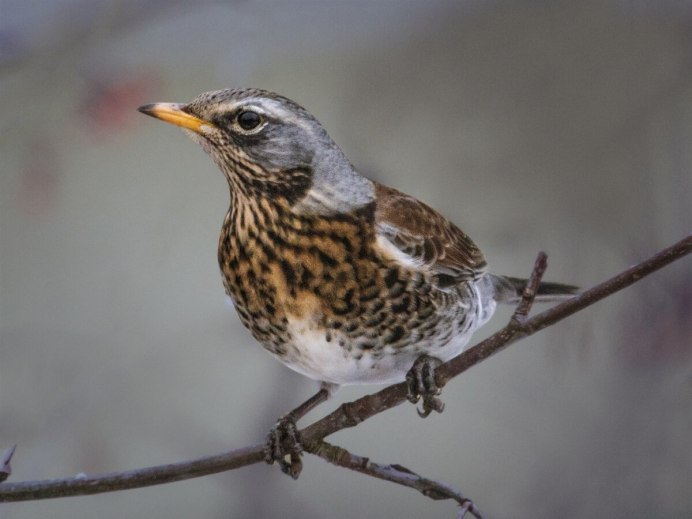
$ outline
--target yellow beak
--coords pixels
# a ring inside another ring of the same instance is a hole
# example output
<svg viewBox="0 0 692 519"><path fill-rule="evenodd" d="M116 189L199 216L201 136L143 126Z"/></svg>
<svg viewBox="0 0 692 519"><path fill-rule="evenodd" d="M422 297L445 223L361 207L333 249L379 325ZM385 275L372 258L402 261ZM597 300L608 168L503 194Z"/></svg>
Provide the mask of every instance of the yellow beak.
<svg viewBox="0 0 692 519"><path fill-rule="evenodd" d="M184 111L185 105L176 103L155 103L139 106L138 111L172 124L195 132L203 135L208 129L212 129L214 125Z"/></svg>

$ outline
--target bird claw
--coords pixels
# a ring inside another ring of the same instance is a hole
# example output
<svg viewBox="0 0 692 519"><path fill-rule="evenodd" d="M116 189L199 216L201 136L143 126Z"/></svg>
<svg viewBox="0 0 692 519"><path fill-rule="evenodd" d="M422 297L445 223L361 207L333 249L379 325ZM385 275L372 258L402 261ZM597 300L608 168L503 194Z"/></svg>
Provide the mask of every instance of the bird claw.
<svg viewBox="0 0 692 519"><path fill-rule="evenodd" d="M441 413L444 408L444 404L438 397L441 393L441 388L437 386L435 379L435 369L442 363L439 359L426 355L420 355L416 360L406 376L406 381L408 388L407 399L412 403L417 404L422 397L422 409L417 409L418 415L422 418L426 418L434 411Z"/></svg>
<svg viewBox="0 0 692 519"><path fill-rule="evenodd" d="M437 398L433 396L423 396L422 409L417 409L417 413L421 418L425 418L430 415L433 410L439 413L443 412L445 406L444 402Z"/></svg>
<svg viewBox="0 0 692 519"><path fill-rule="evenodd" d="M303 450L300 440L300 435L295 420L290 413L278 419L275 425L268 433L264 449L264 458L265 462L271 465L276 461L279 465L283 473L287 474L294 479L298 478L302 470L302 465L301 454Z"/></svg>

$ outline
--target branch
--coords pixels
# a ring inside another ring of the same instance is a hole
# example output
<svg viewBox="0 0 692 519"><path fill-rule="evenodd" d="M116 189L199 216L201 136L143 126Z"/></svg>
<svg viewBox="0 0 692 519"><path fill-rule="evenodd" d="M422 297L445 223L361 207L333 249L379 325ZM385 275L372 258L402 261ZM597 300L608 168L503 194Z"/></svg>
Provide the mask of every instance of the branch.
<svg viewBox="0 0 692 519"><path fill-rule="evenodd" d="M256 445L194 460L150 467L121 472L116 472L90 476L81 473L73 477L45 480L0 484L0 502L36 500L41 499L93 494L144 487L188 479L226 471L257 463L264 460L263 445Z"/></svg>
<svg viewBox="0 0 692 519"><path fill-rule="evenodd" d="M460 518L468 511L478 519L482 519L481 513L474 504L460 493L441 483L423 477L400 465L382 465L374 462L367 458L356 455L341 447L319 440L305 446L305 450L324 459L329 463L401 485L417 490L427 497L436 500L452 499L458 503L461 509Z"/></svg>
<svg viewBox="0 0 692 519"><path fill-rule="evenodd" d="M263 461L263 445L256 445L220 454L184 462L138 469L125 472L90 476L81 475L69 478L13 483L0 483L0 502L32 500L90 494L136 488L182 480L234 469ZM692 234L635 266L567 301L529 318L523 318L517 311L509 324L498 332L436 369L436 378L439 387L466 370L517 341L559 321L636 282L658 270L692 252ZM301 431L304 444L309 445L345 428L354 426L405 401L407 392L406 384L400 383L341 406L327 416L308 426ZM525 292L522 302L528 297Z"/></svg>

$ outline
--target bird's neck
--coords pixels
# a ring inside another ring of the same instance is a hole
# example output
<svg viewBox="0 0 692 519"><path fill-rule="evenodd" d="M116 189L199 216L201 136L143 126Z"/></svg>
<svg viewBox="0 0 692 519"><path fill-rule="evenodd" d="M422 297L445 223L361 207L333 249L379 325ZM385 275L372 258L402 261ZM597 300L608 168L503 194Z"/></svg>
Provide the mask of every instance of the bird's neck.
<svg viewBox="0 0 692 519"><path fill-rule="evenodd" d="M290 205L284 197L271 197L262 192L249 192L231 189L230 206L224 220L222 234L233 235L240 245L256 240L259 230L273 230L281 227L282 223L287 221L287 217L290 213Z"/></svg>
<svg viewBox="0 0 692 519"><path fill-rule="evenodd" d="M299 214L322 216L333 216L353 213L359 211L373 203L375 199L375 188L373 182L359 174L340 149L335 145L327 147L314 157L312 164L312 177L310 187L305 194L292 208L294 213Z"/></svg>
<svg viewBox="0 0 692 519"><path fill-rule="evenodd" d="M243 242L253 239L253 229L272 229L280 234L293 226L297 228L315 219L341 221L355 219L360 221L372 212L376 196L374 183L357 172L339 148L333 142L331 146L325 146L308 164L269 175L254 170L251 163L236 161L233 170L225 171L230 190L231 206L224 222L224 231L235 235Z"/></svg>
<svg viewBox="0 0 692 519"><path fill-rule="evenodd" d="M293 204L284 196L269 196L265 192L255 193L250 196L245 192L232 190L230 206L223 223L221 241L227 240L232 237L237 246L250 247L259 239L267 242L288 240L291 233L304 234L307 229L335 225L339 228L344 221L359 226L373 223L375 206L374 200L343 212L335 210L334 199L327 200L319 198L310 199L319 191L313 191L297 203Z"/></svg>

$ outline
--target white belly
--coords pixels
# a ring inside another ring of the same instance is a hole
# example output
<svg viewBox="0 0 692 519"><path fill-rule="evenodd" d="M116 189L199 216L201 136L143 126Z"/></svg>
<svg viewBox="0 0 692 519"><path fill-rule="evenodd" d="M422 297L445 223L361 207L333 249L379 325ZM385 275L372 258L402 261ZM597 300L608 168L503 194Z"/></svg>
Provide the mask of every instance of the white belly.
<svg viewBox="0 0 692 519"><path fill-rule="evenodd" d="M293 370L312 379L340 385L375 384L384 384L401 382L416 359L424 353L437 358L444 362L460 354L468 343L474 331L493 314L494 304L492 308L487 308L482 318L477 320L474 325L451 335L450 339L443 343L434 338L423 341L412 340L410 345L393 347L385 346L383 350L363 350L358 348L357 340L350 339L352 348L340 345L340 339L347 345L349 340L333 330L329 342L324 329L318 329L312 320L289 320L289 328L292 338L288 356L276 357Z"/></svg>

